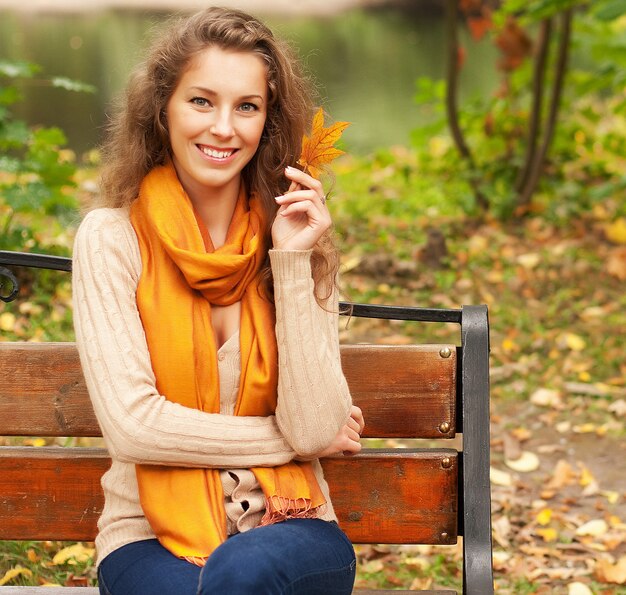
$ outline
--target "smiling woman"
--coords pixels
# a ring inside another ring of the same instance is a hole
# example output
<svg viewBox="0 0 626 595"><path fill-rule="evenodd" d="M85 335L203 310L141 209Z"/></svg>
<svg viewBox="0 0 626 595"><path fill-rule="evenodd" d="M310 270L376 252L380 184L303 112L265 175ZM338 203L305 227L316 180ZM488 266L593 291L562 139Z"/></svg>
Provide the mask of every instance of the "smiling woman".
<svg viewBox="0 0 626 595"><path fill-rule="evenodd" d="M73 290L76 341L88 390L113 463L102 479L105 501L97 539L99 590L106 595L226 593L280 594L292 589L300 594L351 593L355 574L355 556L351 543L339 527L319 457L359 452L364 421L360 409L354 406L341 367L338 337L337 254L328 234L331 223L321 182L297 168L305 125L312 115L311 94L287 47L256 19L240 11L212 8L168 25L134 73L105 145L101 199L81 222L74 247Z"/></svg>

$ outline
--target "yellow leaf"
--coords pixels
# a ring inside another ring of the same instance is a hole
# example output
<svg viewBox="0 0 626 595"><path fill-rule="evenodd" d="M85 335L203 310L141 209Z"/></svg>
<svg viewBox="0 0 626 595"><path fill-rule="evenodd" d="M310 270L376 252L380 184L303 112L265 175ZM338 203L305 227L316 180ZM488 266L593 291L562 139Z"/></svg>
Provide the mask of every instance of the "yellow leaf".
<svg viewBox="0 0 626 595"><path fill-rule="evenodd" d="M542 537L544 542L553 542L557 540L558 534L555 528L540 528L536 530L537 534Z"/></svg>
<svg viewBox="0 0 626 595"><path fill-rule="evenodd" d="M509 338L505 338L502 342L502 348L504 352L509 353L518 352L520 349L518 345L511 339Z"/></svg>
<svg viewBox="0 0 626 595"><path fill-rule="evenodd" d="M619 244L626 244L626 218L620 217L612 223L605 226L605 234L608 240L614 243Z"/></svg>
<svg viewBox="0 0 626 595"><path fill-rule="evenodd" d="M586 343L584 339L578 335L571 333L565 333L565 342L568 348L574 351L582 351L586 347Z"/></svg>
<svg viewBox="0 0 626 595"><path fill-rule="evenodd" d="M30 570L19 565L18 565L13 568L8 570L0 580L0 586L7 584L9 582L18 576L23 575L28 577L32 577L32 573Z"/></svg>
<svg viewBox="0 0 626 595"><path fill-rule="evenodd" d="M93 548L88 548L81 544L79 543L66 547L62 549L53 557L52 564L57 565L69 563L70 564L74 564L78 562L85 562L94 557L95 551Z"/></svg>
<svg viewBox="0 0 626 595"><path fill-rule="evenodd" d="M579 483L582 487L588 486L596 480L593 475L586 466L583 466L581 472Z"/></svg>
<svg viewBox="0 0 626 595"><path fill-rule="evenodd" d="M576 433L582 434L595 433L597 429L596 425L590 422L573 426L573 431Z"/></svg>
<svg viewBox="0 0 626 595"><path fill-rule="evenodd" d="M537 521L540 525L545 526L549 524L551 520L552 516L552 510L548 508L543 508L538 514L536 518Z"/></svg>
<svg viewBox="0 0 626 595"><path fill-rule="evenodd" d="M312 123L311 136L305 135L302 140L302 152L298 162L311 176L317 178L321 175L323 166L328 164L345 152L334 147L334 145L340 138L344 130L349 126L349 122L337 122L328 127L324 127L324 116L323 109L319 108L314 117Z"/></svg>
<svg viewBox="0 0 626 595"><path fill-rule="evenodd" d="M5 312L0 315L0 330L8 332L13 330L15 325L16 320L15 315L10 312Z"/></svg>

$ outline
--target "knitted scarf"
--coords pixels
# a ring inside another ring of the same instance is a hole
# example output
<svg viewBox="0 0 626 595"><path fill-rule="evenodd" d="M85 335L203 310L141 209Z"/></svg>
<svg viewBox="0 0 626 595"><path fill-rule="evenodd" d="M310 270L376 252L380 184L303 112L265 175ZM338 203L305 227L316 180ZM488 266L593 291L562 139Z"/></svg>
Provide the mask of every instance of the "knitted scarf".
<svg viewBox="0 0 626 595"><path fill-rule="evenodd" d="M216 344L211 321L211 305L225 306L241 301L240 337L241 379L234 415L251 416L270 416L276 408L278 365L274 308L260 287L259 273L266 251L262 235L264 213L256 197L248 197L242 187L224 246L215 250L177 177L174 166L170 163L152 170L143 180L138 198L131 207L131 222L138 237L143 269L137 289L137 305L145 331L158 392L171 401L210 413L220 413L220 399ZM226 518L219 470L150 465L136 465L141 506L159 541L175 555L202 565L214 549L226 539ZM265 495L266 513L261 524L268 524L289 518L317 515L317 508L325 502L310 463L292 462L278 467L252 469Z"/></svg>

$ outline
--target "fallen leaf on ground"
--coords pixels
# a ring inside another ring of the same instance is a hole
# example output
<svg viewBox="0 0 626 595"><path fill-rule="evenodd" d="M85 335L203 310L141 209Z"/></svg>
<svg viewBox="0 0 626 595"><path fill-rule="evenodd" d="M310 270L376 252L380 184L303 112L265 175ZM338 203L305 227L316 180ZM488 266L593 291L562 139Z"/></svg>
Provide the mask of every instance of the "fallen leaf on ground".
<svg viewBox="0 0 626 595"><path fill-rule="evenodd" d="M559 408L563 405L560 393L556 390L545 388L539 388L531 395L530 399L533 404L540 406Z"/></svg>
<svg viewBox="0 0 626 595"><path fill-rule="evenodd" d="M589 587L583 583L579 582L573 582L568 585L568 595L593 595L593 593Z"/></svg>
<svg viewBox="0 0 626 595"><path fill-rule="evenodd" d="M525 473L537 470L541 464L536 454L529 451L522 451L521 455L518 459L510 460L505 458L505 463L507 466L515 471Z"/></svg>
<svg viewBox="0 0 626 595"><path fill-rule="evenodd" d="M621 247L610 251L606 263L606 270L609 275L613 276L622 281L626 280L626 247Z"/></svg>
<svg viewBox="0 0 626 595"><path fill-rule="evenodd" d="M492 484L504 487L509 487L513 485L512 475L507 472L498 469L491 466L490 471L490 480Z"/></svg>
<svg viewBox="0 0 626 595"><path fill-rule="evenodd" d="M94 557L95 553L95 549L86 547L79 543L61 549L53 558L52 563L54 565L59 565L68 563L70 564L74 564L78 562L85 562Z"/></svg>
<svg viewBox="0 0 626 595"><path fill-rule="evenodd" d="M596 563L595 572L596 577L599 581L616 584L626 584L626 556L623 556L614 564L607 560L600 560Z"/></svg>
<svg viewBox="0 0 626 595"><path fill-rule="evenodd" d="M20 575L31 577L32 573L30 570L19 565L18 565L13 568L9 569L0 580L0 586L4 585Z"/></svg>
<svg viewBox="0 0 626 595"><path fill-rule="evenodd" d="M602 519L594 519L582 525L576 529L576 535L581 536L591 536L596 537L604 534L608 531L608 526L606 522Z"/></svg>
<svg viewBox="0 0 626 595"><path fill-rule="evenodd" d="M613 222L605 226L605 234L608 240L616 244L626 244L626 218L620 217Z"/></svg>

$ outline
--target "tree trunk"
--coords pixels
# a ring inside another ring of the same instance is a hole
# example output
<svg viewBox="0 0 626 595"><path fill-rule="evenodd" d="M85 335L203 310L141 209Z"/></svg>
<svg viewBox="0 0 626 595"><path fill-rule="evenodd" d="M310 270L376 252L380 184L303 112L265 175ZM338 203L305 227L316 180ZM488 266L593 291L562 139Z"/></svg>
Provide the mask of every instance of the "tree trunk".
<svg viewBox="0 0 626 595"><path fill-rule="evenodd" d="M539 152L535 155L528 179L518 199L518 208L527 209L531 201L532 196L535 191L542 173L546 158L555 130L563 87L564 79L567 67L571 35L571 25L573 14L573 8L569 8L560 15L561 33L557 53L557 60L555 66L555 76L550 101L549 110L541 146Z"/></svg>

